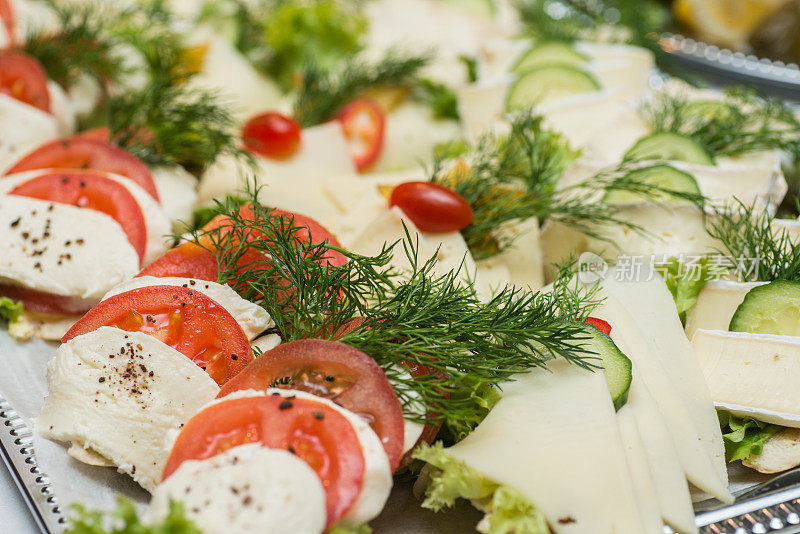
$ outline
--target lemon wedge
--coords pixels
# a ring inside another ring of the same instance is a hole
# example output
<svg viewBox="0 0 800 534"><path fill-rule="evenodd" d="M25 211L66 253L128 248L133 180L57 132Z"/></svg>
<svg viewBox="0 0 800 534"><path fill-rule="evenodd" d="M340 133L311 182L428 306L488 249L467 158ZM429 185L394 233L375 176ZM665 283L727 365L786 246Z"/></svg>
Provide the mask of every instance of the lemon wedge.
<svg viewBox="0 0 800 534"><path fill-rule="evenodd" d="M673 13L676 19L686 26L702 40L724 47L735 49L743 49L747 47L748 39L761 22L785 4L789 0L676 0L673 5Z"/></svg>

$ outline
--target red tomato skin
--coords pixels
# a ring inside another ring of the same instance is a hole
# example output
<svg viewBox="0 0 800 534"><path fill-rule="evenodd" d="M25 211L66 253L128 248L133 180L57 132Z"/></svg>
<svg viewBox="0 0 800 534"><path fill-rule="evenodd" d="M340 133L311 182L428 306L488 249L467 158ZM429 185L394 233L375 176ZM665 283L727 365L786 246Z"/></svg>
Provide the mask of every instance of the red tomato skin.
<svg viewBox="0 0 800 534"><path fill-rule="evenodd" d="M14 301L22 301L25 310L38 313L57 315L70 315L81 314L87 311L91 307L80 305L80 300L58 295L52 294L14 285L0 284L0 296L4 296L9 298Z"/></svg>
<svg viewBox="0 0 800 534"><path fill-rule="evenodd" d="M115 295L104 300L86 313L61 339L62 343L103 326L114 326L129 331L141 331L157 338L186 356L199 365L220 385L237 375L253 358L249 341L239 325L226 309L205 295L188 287L166 286L147 286Z"/></svg>
<svg viewBox="0 0 800 534"><path fill-rule="evenodd" d="M369 98L357 98L343 107L338 116L344 135L351 143L360 142L363 146L361 150L351 151L353 161L359 172L364 172L374 165L382 151L385 137L386 121L385 113L379 105ZM366 124L362 123L362 117L366 117Z"/></svg>
<svg viewBox="0 0 800 534"><path fill-rule="evenodd" d="M443 233L460 231L474 221L474 214L470 205L463 197L445 187L435 183L415 181L402 183L393 189L389 202L390 206L398 206L421 231L435 233Z"/></svg>
<svg viewBox="0 0 800 534"><path fill-rule="evenodd" d="M47 77L40 63L35 59L22 53L3 51L0 55L0 93L6 94L10 97L30 105L48 113L51 111L49 90L47 86Z"/></svg>
<svg viewBox="0 0 800 534"><path fill-rule="evenodd" d="M13 47L16 41L16 23L14 11L12 6L10 0L0 0L0 21L2 21L8 39L8 43L7 47L9 48Z"/></svg>
<svg viewBox="0 0 800 534"><path fill-rule="evenodd" d="M164 469L162 480L167 479L184 461L206 459L237 445L258 442L267 447L292 451L319 475L326 493L327 529L337 523L352 506L360 495L365 469L363 452L355 430L343 415L329 406L306 398L289 399L281 396L259 396L231 399L208 406L189 420L178 435Z"/></svg>
<svg viewBox="0 0 800 534"><path fill-rule="evenodd" d="M89 169L122 175L134 181L155 199L159 200L158 193L150 170L143 162L128 152L108 142L91 137L84 137L79 135L49 142L32 151L21 159L5 173L10 174L35 169L69 169L84 170Z"/></svg>
<svg viewBox="0 0 800 534"><path fill-rule="evenodd" d="M612 329L611 325L607 322L601 319L593 317L586 317L585 323L589 324L595 327L607 335L610 335Z"/></svg>
<svg viewBox="0 0 800 534"><path fill-rule="evenodd" d="M338 342L319 339L307 339L282 344L264 353L220 390L218 399L236 391L252 389L264 390L272 386L276 380L300 372L310 375L312 370L329 376L340 377L348 386L339 392L340 383L332 384L338 390L335 394L324 390L324 384L314 383L311 378L299 383L285 385L290 389L301 389L310 393L329 398L345 408L365 418L381 440L393 471L397 468L403 452L404 436L404 421L402 408L384 372L376 362L366 354L352 347Z"/></svg>
<svg viewBox="0 0 800 534"><path fill-rule="evenodd" d="M9 194L28 197L81 207L101 212L109 216L119 223L138 255L141 264L145 255L147 239L147 231L145 219L140 206L128 189L118 182L99 173L87 171L68 171L59 173L44 173L16 186Z"/></svg>
<svg viewBox="0 0 800 534"><path fill-rule="evenodd" d="M249 151L268 158L280 160L285 160L295 156L301 145L301 128L297 122L290 118L275 112L268 112L254 116L244 126L241 134L244 146Z"/></svg>

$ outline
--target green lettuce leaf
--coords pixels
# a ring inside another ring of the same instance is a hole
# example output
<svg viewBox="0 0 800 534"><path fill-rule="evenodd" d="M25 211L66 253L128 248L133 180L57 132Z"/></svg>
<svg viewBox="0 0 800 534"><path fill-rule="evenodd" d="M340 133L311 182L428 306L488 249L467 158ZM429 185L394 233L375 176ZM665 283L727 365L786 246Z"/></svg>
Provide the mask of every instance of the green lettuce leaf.
<svg viewBox="0 0 800 534"><path fill-rule="evenodd" d="M765 441L772 436L783 429L783 427L763 422L747 417L742 418L733 415L728 412L720 411L718 416L722 430L726 454L726 459L730 462L747 459L761 454Z"/></svg>
<svg viewBox="0 0 800 534"><path fill-rule="evenodd" d="M23 306L22 302L16 302L7 297L0 297L0 318L6 321L11 322L17 320L23 311Z"/></svg>
<svg viewBox="0 0 800 534"><path fill-rule="evenodd" d="M696 261L689 264L681 262L678 258L672 257L663 265L659 267L659 271L664 279L675 301L681 322L685 325L687 312L696 304L699 294L708 281L721 278L723 274L718 266L711 264L711 256L703 256Z"/></svg>
<svg viewBox="0 0 800 534"><path fill-rule="evenodd" d="M145 525L138 516L135 508L132 502L120 496L117 500L117 509L109 513L88 510L80 505L74 505L70 523L64 534L202 534L202 532L191 520L187 518L181 504L174 501L170 503L170 509L168 514L161 523L154 525Z"/></svg>
<svg viewBox="0 0 800 534"><path fill-rule="evenodd" d="M361 525L357 527L345 527L337 525L326 531L326 534L372 534L372 528L367 525Z"/></svg>
<svg viewBox="0 0 800 534"><path fill-rule="evenodd" d="M476 470L449 456L440 442L430 446L422 446L413 453L414 458L428 463L429 483L422 506L435 511L452 507L459 498L471 500L477 507L487 513L479 525L479 530L485 534L549 534L550 530L543 514L521 494L512 488L500 485L487 479Z"/></svg>

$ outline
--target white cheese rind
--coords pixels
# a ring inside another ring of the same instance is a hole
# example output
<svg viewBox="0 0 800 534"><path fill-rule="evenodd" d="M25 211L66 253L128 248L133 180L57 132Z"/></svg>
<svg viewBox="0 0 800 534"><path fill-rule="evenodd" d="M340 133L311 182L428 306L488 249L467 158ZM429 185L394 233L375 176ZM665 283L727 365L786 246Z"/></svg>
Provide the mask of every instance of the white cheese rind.
<svg viewBox="0 0 800 534"><path fill-rule="evenodd" d="M251 340L275 324L267 312L261 307L241 297L229 286L209 281L178 277L166 277L140 276L126 281L116 286L104 295L103 299L139 288L151 286L168 286L185 287L203 294L227 310L242 328L246 336Z"/></svg>
<svg viewBox="0 0 800 534"><path fill-rule="evenodd" d="M707 283L699 294L696 304L687 312L686 331L687 337L691 340L698 329L710 330L728 330L730 322L736 310L750 290L764 284L764 282L739 282L724 280L715 280Z"/></svg>
<svg viewBox="0 0 800 534"><path fill-rule="evenodd" d="M490 480L517 490L544 513L554 533L581 533L644 532L644 527L637 505L630 474L625 458L615 413L603 374L589 372L561 361L550 361L547 370L535 369L505 385L502 398L479 426L461 442L446 450L448 454L480 472Z"/></svg>
<svg viewBox="0 0 800 534"><path fill-rule="evenodd" d="M104 293L114 286L136 274L139 268L138 256L118 223L102 213L25 197L0 195L0 226L4 229L0 234L0 250L4 251L0 264L0 281L62 296L76 297L75 312L84 311L98 302Z"/></svg>
<svg viewBox="0 0 800 534"><path fill-rule="evenodd" d="M628 280L624 270L617 267L610 269L602 281L599 296L606 298L592 315L607 321L612 326L611 337L623 353L628 356L655 399L674 437L677 450L688 479L697 486L723 501L732 500L727 488L727 473L722 437L710 394L693 349L685 336L672 297L663 280L658 274L644 267L634 280Z"/></svg>
<svg viewBox="0 0 800 534"><path fill-rule="evenodd" d="M202 527L204 534L249 534L267 529L273 534L317 534L323 531L326 523L325 496L324 490L314 471L304 462L287 451L265 448L255 443L237 446L206 460L190 460L183 462L172 475L155 489L145 520L146 524L159 525L169 513L171 500L181 503L188 517Z"/></svg>
<svg viewBox="0 0 800 534"><path fill-rule="evenodd" d="M0 94L0 125L4 125L0 129L0 172L4 172L25 155L39 146L59 136L59 129L57 121L53 116L34 107L23 103L4 94Z"/></svg>
<svg viewBox="0 0 800 534"><path fill-rule="evenodd" d="M76 337L60 346L55 356L48 364L47 377L49 394L36 421L36 430L48 439L73 443L91 450L113 462L120 471L128 474L145 489L152 491L159 480L170 449L169 433L180 428L189 418L218 394L219 388L213 380L187 357L153 337L142 333L128 332L112 327L101 327L95 331Z"/></svg>
<svg viewBox="0 0 800 534"><path fill-rule="evenodd" d="M707 330L698 330L692 341L713 399L719 409L725 409L737 415L751 417L766 422L792 427L800 427L800 391L797 386L797 377L800 370L800 337Z"/></svg>

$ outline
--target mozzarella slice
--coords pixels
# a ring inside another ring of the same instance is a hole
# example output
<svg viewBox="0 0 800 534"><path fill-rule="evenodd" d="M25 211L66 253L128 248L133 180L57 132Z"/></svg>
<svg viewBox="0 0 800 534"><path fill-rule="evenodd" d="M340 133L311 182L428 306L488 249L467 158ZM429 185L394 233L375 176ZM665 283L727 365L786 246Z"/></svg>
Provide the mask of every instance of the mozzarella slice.
<svg viewBox="0 0 800 534"><path fill-rule="evenodd" d="M188 517L203 528L204 534L248 534L266 531L276 534L318 534L324 530L326 520L325 497L324 489L315 473L306 463L287 451L266 448L254 443L237 446L206 460L191 460L183 462L172 475L155 489L149 508L145 516L145 523L156 525L169 515L171 501L181 502Z"/></svg>
<svg viewBox="0 0 800 534"><path fill-rule="evenodd" d="M47 368L48 396L36 421L36 429L44 437L58 441L70 442L105 457L146 489L152 491L159 480L171 445L169 432L180 428L198 409L215 398L220 389L213 380L187 357L152 336L136 332L128 332L112 327L102 327L94 331L77 337L60 346Z"/></svg>
<svg viewBox="0 0 800 534"><path fill-rule="evenodd" d="M709 330L728 330L730 322L736 310L750 290L764 284L764 282L739 282L724 280L715 280L707 283L698 295L698 300L692 309L687 313L686 332L687 337L691 340L696 332L700 329Z"/></svg>
<svg viewBox="0 0 800 534"><path fill-rule="evenodd" d="M48 141L59 137L59 129L58 124L54 116L10 97L4 94L0 94L0 145L0 171L4 171L29 152Z"/></svg>
<svg viewBox="0 0 800 534"><path fill-rule="evenodd" d="M282 340L279 334L267 334L257 338L251 342L251 346L255 351L256 349L262 353L266 352L276 347L281 344Z"/></svg>
<svg viewBox="0 0 800 534"><path fill-rule="evenodd" d="M153 178L160 200L162 209L173 224L173 228L181 229L183 225L177 224L181 221L190 222L192 217L194 208L198 203L197 186L197 179L180 166L160 166L151 168Z"/></svg>
<svg viewBox="0 0 800 534"><path fill-rule="evenodd" d="M800 392L797 387L796 374L800 369L800 338L796 337L710 330L698 330L692 341L713 399L718 409L723 409L740 416L752 417L761 421L792 427L800 427Z"/></svg>
<svg viewBox="0 0 800 534"><path fill-rule="evenodd" d="M171 231L170 222L159 203L135 182L123 176L111 173L101 173L106 177L123 185L133 197L142 212L146 227L146 245L143 263L148 264L164 253L168 247L167 242L167 236ZM47 174L58 173L60 169L45 169L22 172L10 175L0 180L0 194L8 193L19 185L39 176Z"/></svg>
<svg viewBox="0 0 800 534"><path fill-rule="evenodd" d="M307 399L324 404L342 414L351 424L359 440L364 457L365 469L361 492L357 500L347 512L340 522L342 526L357 527L373 519L378 515L385 505L392 487L392 476L387 455L379 438L364 419L329 400L303 391L274 388L270 388L265 391L245 390L235 392L213 402L214 404L237 398L274 395Z"/></svg>
<svg viewBox="0 0 800 534"><path fill-rule="evenodd" d="M689 489L670 430L665 423L665 419L638 373L638 369L634 368L634 377L629 391L627 404L634 416L655 486L658 503L664 521L679 532L686 533L697 533L695 518Z"/></svg>
<svg viewBox="0 0 800 534"><path fill-rule="evenodd" d="M74 132L76 127L76 119L69 97L59 84L50 79L47 84L50 100L50 106L51 112L58 122L60 136L67 136Z"/></svg>
<svg viewBox="0 0 800 534"><path fill-rule="evenodd" d="M143 287L154 286L175 286L188 288L203 294L227 310L239 324L246 335L251 340L275 324L265 309L239 296L230 286L209 281L178 277L167 277L139 276L126 281L112 288L103 298L104 300L110 297Z"/></svg>
<svg viewBox="0 0 800 534"><path fill-rule="evenodd" d="M102 213L25 197L0 195L0 250L4 251L0 264L0 281L62 296L75 297L75 312L84 311L98 302L108 289L133 276L138 270L138 257L121 228L113 219Z"/></svg>
<svg viewBox="0 0 800 534"><path fill-rule="evenodd" d="M645 532L624 453L613 405L602 373L587 371L560 361L550 361L547 370L534 369L504 386L503 396L481 424L461 442L446 450L450 455L482 473L490 480L517 490L545 514L555 534L580 533Z"/></svg>
<svg viewBox="0 0 800 534"><path fill-rule="evenodd" d="M727 488L727 473L722 438L717 417L694 351L685 336L672 297L663 280L656 272L643 268L638 276L631 280L619 266L610 269L601 283L603 302L592 315L607 321L612 327L611 336L621 351L630 358L643 381L653 395L673 435L681 462L688 478L692 483L723 501L732 500Z"/></svg>

